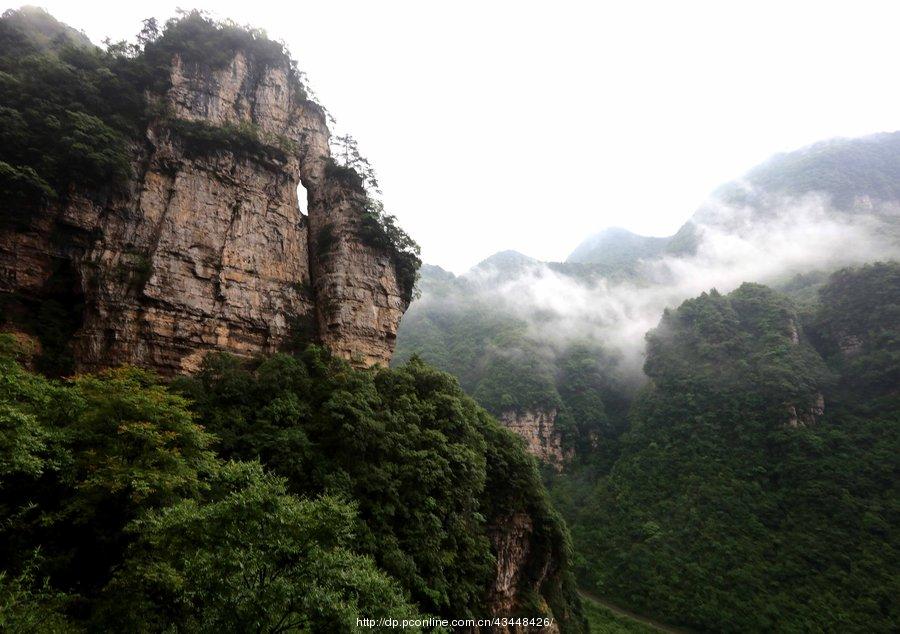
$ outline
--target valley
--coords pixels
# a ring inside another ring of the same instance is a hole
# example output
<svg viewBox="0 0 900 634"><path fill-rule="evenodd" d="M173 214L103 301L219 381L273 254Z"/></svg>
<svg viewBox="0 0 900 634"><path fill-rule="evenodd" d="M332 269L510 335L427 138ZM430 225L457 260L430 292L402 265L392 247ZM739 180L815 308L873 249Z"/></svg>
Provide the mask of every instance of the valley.
<svg viewBox="0 0 900 634"><path fill-rule="evenodd" d="M32 6L3 12L0 30L0 630L15 632L390 632L396 619L416 623L406 631L443 632L434 619L492 620L493 626L456 631L525 634L688 632L889 633L900 628L900 140L900 131L825 140L774 156L713 190L696 209L659 209L681 224L671 235L651 236L604 224L612 214L595 191L616 183L589 182L582 205L599 229L556 262L499 247L508 236L471 222L465 232L496 238L498 251L460 274L435 265L394 213L373 166L325 107L286 44L261 30L195 9L145 20L134 38L95 45L85 33ZM403 111L402 101L352 72L354 101ZM560 210L546 209L539 224L518 209L490 209L507 221L572 233ZM391 146L427 136L421 113L411 113L408 129L391 131ZM530 174L482 189L528 190ZM426 204L414 219L449 225ZM424 186L404 172L397 189ZM403 83L427 85L432 69ZM292 37L316 39L303 25ZM426 202L444 204L430 188Z"/></svg>

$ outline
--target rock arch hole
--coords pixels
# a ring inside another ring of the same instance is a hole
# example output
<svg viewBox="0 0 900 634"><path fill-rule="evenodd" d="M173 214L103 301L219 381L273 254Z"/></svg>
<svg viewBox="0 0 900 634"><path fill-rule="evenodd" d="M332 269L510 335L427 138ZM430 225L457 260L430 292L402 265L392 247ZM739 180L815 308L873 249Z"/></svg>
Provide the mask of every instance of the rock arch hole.
<svg viewBox="0 0 900 634"><path fill-rule="evenodd" d="M297 191L297 202L300 213L304 215L308 215L308 193L306 189L302 182L298 182Z"/></svg>

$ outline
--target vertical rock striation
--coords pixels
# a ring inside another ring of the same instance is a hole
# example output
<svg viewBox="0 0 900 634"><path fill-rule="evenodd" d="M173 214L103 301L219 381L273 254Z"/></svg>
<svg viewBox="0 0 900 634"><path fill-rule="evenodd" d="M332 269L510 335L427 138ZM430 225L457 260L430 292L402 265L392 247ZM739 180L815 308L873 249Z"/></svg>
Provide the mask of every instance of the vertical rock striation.
<svg viewBox="0 0 900 634"><path fill-rule="evenodd" d="M523 439L526 445L526 450L543 462L550 464L558 471L562 470L564 462L569 456L563 451L561 437L555 425L558 413L556 409L538 410L521 411L511 410L502 413L498 418L499 422Z"/></svg>
<svg viewBox="0 0 900 634"><path fill-rule="evenodd" d="M288 59L281 64L262 63L239 51L229 63L217 70L172 59L168 91L146 96L163 115L149 122L143 143L133 146L132 177L124 192L105 197L73 190L63 203L38 208L0 225L0 289L18 320L26 323L49 297L76 310L72 326L73 352L79 368L87 370L125 362L148 366L168 375L194 371L208 351L219 350L242 355L276 351L303 340L319 340L336 354L359 365L387 364L392 354L399 321L408 304L401 292L390 254L361 242L357 228L367 202L363 189L330 170L329 132L323 110L292 85ZM251 132L260 142L253 152L226 146L206 147L191 136L199 131ZM308 217L301 212L296 193L301 182L306 189Z"/></svg>
<svg viewBox="0 0 900 634"><path fill-rule="evenodd" d="M358 175L331 162L326 114L305 96L287 59L257 58L254 52L238 50L222 63L188 62L177 54L162 60L162 87L146 91L145 98L152 113L128 148L132 174L123 187L103 192L76 183L53 203L34 201L0 215L0 294L6 330L20 329L40 351L43 321L53 320L54 346L62 341L77 371L127 363L150 367L168 376L195 371L209 352L222 350L246 357L316 340L357 366L387 364L393 353L398 325L410 301L410 270L398 276L397 254L371 236L369 201ZM555 524L548 515L528 506L493 522L490 536L498 556L496 578L487 592L492 613L504 615L530 607L530 597L559 587L563 553L559 544L546 544ZM300 206L298 187L308 199Z"/></svg>
<svg viewBox="0 0 900 634"><path fill-rule="evenodd" d="M532 607L538 612L527 615L531 618L554 614L541 593L549 586L559 582L555 577L559 574L558 561L550 552L536 552L534 547L535 533L534 521L526 512L516 512L504 518L493 527L490 536L497 561L495 576L489 592L489 604L492 615L501 618L513 616L522 609L522 598L529 595L540 604ZM491 630L503 633L538 632L551 633L560 632L558 622L554 621L549 627L538 626L534 627L514 624L504 627L498 627ZM556 618L565 617L569 620L570 615L559 614Z"/></svg>

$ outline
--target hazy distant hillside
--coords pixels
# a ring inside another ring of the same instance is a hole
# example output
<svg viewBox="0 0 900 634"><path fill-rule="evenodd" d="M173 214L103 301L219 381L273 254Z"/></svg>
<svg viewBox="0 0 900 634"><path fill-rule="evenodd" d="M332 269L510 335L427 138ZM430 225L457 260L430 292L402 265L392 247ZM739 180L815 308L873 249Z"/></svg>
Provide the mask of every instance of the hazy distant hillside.
<svg viewBox="0 0 900 634"><path fill-rule="evenodd" d="M833 205L840 209L851 209L858 205L867 208L877 201L897 202L900 198L900 132L883 133L855 139L835 139L821 142L794 152L779 154L752 170L740 181L727 184L716 192L717 197L733 203L758 203L760 193L797 196L810 192L821 192L829 196Z"/></svg>
<svg viewBox="0 0 900 634"><path fill-rule="evenodd" d="M501 283L522 275L535 268L544 265L541 261L513 250L507 250L496 253L481 261L472 268L467 277L474 279L480 279L483 283L492 284Z"/></svg>
<svg viewBox="0 0 900 634"><path fill-rule="evenodd" d="M7 37L13 30L32 46L42 50L56 50L65 46L88 47L94 46L88 37L83 33L59 21L42 9L30 6L25 6L18 10L9 9L3 15L2 29Z"/></svg>
<svg viewBox="0 0 900 634"><path fill-rule="evenodd" d="M641 376L644 333L656 325L663 310L712 287L727 293L746 281L767 283L802 301L813 301L828 272L868 261L900 257L900 132L855 139L832 140L771 158L741 178L718 189L675 235L667 238L646 237L613 227L585 240L565 262L544 263L513 250L496 253L457 278L439 269L423 268L420 299L412 305L399 330L397 356L402 359L417 352L446 370L466 376L463 386L473 391L490 364L485 364L498 323L509 322L508 331L516 331L517 349L539 350L542 377L558 374L558 355L570 346L588 342L620 361L617 371L629 380ZM471 354L458 354L463 347Z"/></svg>
<svg viewBox="0 0 900 634"><path fill-rule="evenodd" d="M848 213L888 220L892 226L882 228L893 238L900 238L894 219L900 211L900 132L879 134L857 139L838 139L826 141L789 153L776 155L739 179L719 187L674 235L665 237L642 236L622 228L611 227L587 238L561 263L545 263L556 273L584 280L598 277L633 279L647 276L645 263L668 257L688 256L695 253L710 228L743 234L773 219L784 219L799 210L807 214L812 206L827 207L827 212ZM468 277L480 276L488 284L502 283L542 266L538 260L514 251L501 251L487 258L472 269Z"/></svg>
<svg viewBox="0 0 900 634"><path fill-rule="evenodd" d="M629 266L639 259L656 257L664 253L670 237L652 237L642 236L621 228L608 228L582 242L566 259L566 263L589 263L606 264L612 266Z"/></svg>
<svg viewBox="0 0 900 634"><path fill-rule="evenodd" d="M675 235L667 237L642 236L620 228L608 228L586 239L566 259L566 263L586 263L604 265L617 270L633 272L639 261L653 260L664 256L692 253L698 245L699 235L698 227L705 225L726 226L736 230L746 219L745 214L736 214L735 209L749 209L763 217L776 215L784 210L786 199L796 199L814 193L834 211L891 216L896 216L900 207L900 132L878 134L858 139L835 139L821 142L794 152L779 154L753 169L741 178L726 184L715 191L710 198Z"/></svg>

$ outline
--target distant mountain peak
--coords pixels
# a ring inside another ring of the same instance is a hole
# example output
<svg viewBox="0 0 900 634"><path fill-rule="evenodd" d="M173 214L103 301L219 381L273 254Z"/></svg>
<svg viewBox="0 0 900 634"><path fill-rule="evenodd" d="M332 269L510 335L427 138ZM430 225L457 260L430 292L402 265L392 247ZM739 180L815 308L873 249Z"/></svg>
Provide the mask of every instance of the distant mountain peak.
<svg viewBox="0 0 900 634"><path fill-rule="evenodd" d="M55 51L64 46L72 46L84 48L95 48L93 44L85 33L57 20L43 8L29 5L25 5L18 9L10 9L1 14L5 25L16 29L40 50Z"/></svg>
<svg viewBox="0 0 900 634"><path fill-rule="evenodd" d="M540 261L515 250L502 250L486 258L474 266L471 271L490 268L506 269L512 267L519 267L525 265L539 264Z"/></svg>
<svg viewBox="0 0 900 634"><path fill-rule="evenodd" d="M714 198L732 204L762 206L764 196L800 196L808 193L817 192L827 195L838 210L852 210L859 200L895 201L900 199L900 131L879 133L857 138L835 138L818 142L791 152L776 154L766 161L750 170L743 178L723 185L714 192Z"/></svg>
<svg viewBox="0 0 900 634"><path fill-rule="evenodd" d="M653 237L640 235L620 227L608 227L584 240L566 259L567 263L599 264L612 267L631 267L639 260L658 256L664 252L671 237Z"/></svg>

